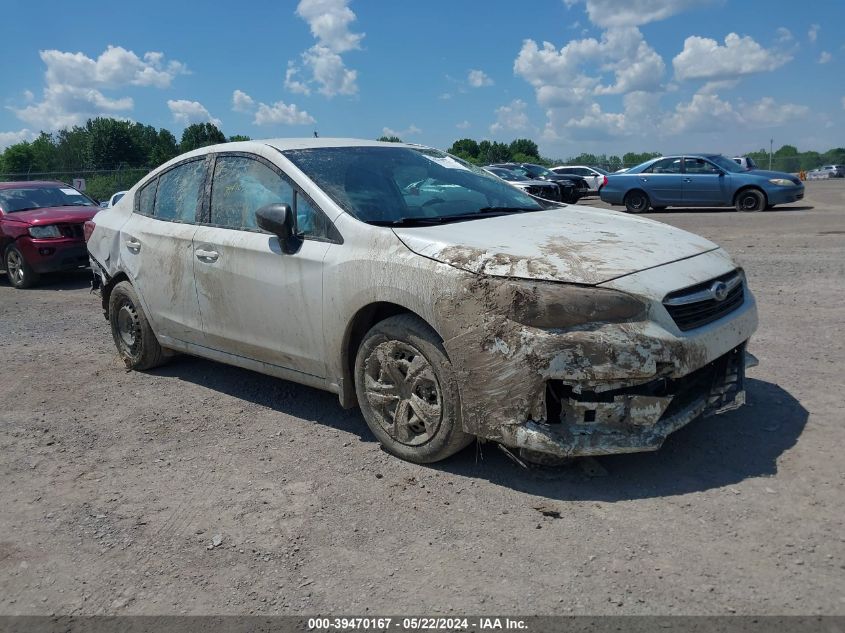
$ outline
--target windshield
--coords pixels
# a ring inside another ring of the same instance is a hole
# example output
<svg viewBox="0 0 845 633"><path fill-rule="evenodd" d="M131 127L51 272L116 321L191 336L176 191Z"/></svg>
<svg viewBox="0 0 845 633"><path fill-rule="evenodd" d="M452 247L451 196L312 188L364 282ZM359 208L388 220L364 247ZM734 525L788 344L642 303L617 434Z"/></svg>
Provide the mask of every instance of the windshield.
<svg viewBox="0 0 845 633"><path fill-rule="evenodd" d="M404 221L466 217L490 212L535 211L555 206L532 197L481 169L440 151L424 148L361 146L288 150L281 152L307 175L339 205L361 221L379 224L398 224Z"/></svg>
<svg viewBox="0 0 845 633"><path fill-rule="evenodd" d="M511 181L524 181L529 180L521 175L511 171L505 169L497 168L487 168L486 170L504 180Z"/></svg>
<svg viewBox="0 0 845 633"><path fill-rule="evenodd" d="M598 167L591 167L591 169L598 173L602 175L609 175L610 172Z"/></svg>
<svg viewBox="0 0 845 633"><path fill-rule="evenodd" d="M525 169L527 173L534 177L541 176L546 176L544 177L553 176L559 176L550 170L538 165L523 165L523 169Z"/></svg>
<svg viewBox="0 0 845 633"><path fill-rule="evenodd" d="M706 156L707 159L728 172L736 173L744 171L742 167L732 160L720 155L715 155L713 156Z"/></svg>
<svg viewBox="0 0 845 633"><path fill-rule="evenodd" d="M57 185L55 186L34 186L0 190L0 209L8 213L50 207L77 206L96 206L95 202L80 192L70 187Z"/></svg>

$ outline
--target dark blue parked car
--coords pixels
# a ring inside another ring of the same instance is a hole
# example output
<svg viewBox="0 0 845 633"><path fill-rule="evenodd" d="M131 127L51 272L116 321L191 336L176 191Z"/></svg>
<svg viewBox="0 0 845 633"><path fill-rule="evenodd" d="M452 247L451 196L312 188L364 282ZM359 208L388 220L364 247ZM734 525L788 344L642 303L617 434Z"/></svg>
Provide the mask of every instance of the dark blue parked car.
<svg viewBox="0 0 845 633"><path fill-rule="evenodd" d="M607 184L600 191L601 200L614 205L625 205L629 213L642 213L651 208L661 210L669 206L704 207L735 206L738 211L760 211L776 205L800 201L804 194L804 184L796 177L787 173L759 170L746 170L735 162L720 155L698 154L663 157L648 161L623 173L609 175Z"/></svg>

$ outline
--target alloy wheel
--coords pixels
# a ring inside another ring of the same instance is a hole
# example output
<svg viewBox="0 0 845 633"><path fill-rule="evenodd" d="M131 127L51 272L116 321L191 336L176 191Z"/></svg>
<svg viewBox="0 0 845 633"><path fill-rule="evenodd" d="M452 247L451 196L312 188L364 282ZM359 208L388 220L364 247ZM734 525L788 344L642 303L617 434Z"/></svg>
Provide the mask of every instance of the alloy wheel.
<svg viewBox="0 0 845 633"><path fill-rule="evenodd" d="M24 266L23 261L19 253L15 250L11 250L7 253L6 266L7 274L12 282L16 285L20 285L24 283Z"/></svg>

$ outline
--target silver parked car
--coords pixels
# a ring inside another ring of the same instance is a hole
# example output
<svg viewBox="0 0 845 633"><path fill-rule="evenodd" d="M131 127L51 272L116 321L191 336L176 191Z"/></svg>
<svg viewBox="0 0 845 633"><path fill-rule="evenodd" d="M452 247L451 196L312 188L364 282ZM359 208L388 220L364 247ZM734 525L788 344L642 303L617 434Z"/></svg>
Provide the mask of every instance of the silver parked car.
<svg viewBox="0 0 845 633"><path fill-rule="evenodd" d="M840 178L845 177L845 166L841 165L825 165L807 172L807 180L813 180L835 178Z"/></svg>
<svg viewBox="0 0 845 633"><path fill-rule="evenodd" d="M735 408L743 403L746 345L757 326L756 305L742 271L724 250L706 239L660 223L615 212L537 200L476 167L437 150L411 145L343 139L312 138L238 142L197 149L158 167L86 227L89 252L116 348L129 369L146 370L163 363L173 351L188 353L335 392L344 407L359 406L373 434L391 453L418 463L444 459L478 438L518 450L527 459L656 450L671 432L699 417Z"/></svg>

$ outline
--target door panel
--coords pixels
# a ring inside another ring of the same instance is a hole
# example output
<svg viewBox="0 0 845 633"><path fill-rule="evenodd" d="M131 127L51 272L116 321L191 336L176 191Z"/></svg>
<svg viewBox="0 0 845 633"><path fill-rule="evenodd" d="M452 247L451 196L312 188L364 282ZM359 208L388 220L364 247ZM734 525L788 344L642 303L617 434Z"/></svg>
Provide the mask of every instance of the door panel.
<svg viewBox="0 0 845 633"><path fill-rule="evenodd" d="M683 197L683 178L680 158L666 158L654 163L647 172L643 172L637 175L640 185L649 195L651 201L654 206L676 205L682 203Z"/></svg>
<svg viewBox="0 0 845 633"><path fill-rule="evenodd" d="M726 203L726 195L729 176L724 174L709 162L699 158L684 158L685 168L683 191L684 205L697 206L720 205Z"/></svg>
<svg viewBox="0 0 845 633"><path fill-rule="evenodd" d="M143 301L155 333L193 343L202 343L203 331L193 274L193 237L197 227L194 223L205 178L205 160L201 159L182 164L166 172L145 187L139 194L138 206L120 232L120 256Z"/></svg>
<svg viewBox="0 0 845 633"><path fill-rule="evenodd" d="M325 377L324 346L322 327L322 273L323 259L331 244L305 240L300 250L294 255L282 254L277 237L262 233L214 227L199 227L194 237L194 267L198 299L206 338L206 345L214 349L318 376Z"/></svg>
<svg viewBox="0 0 845 633"><path fill-rule="evenodd" d="M120 255L149 312L148 316L156 333L198 344L202 339L202 326L193 273L193 236L198 227L194 225L165 222L134 214L121 230Z"/></svg>

